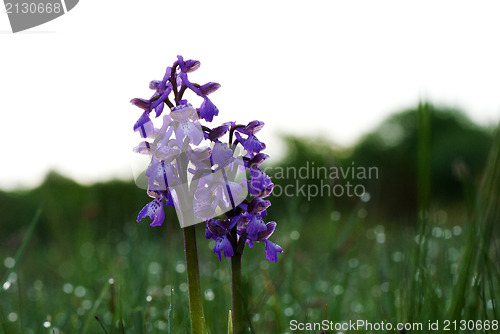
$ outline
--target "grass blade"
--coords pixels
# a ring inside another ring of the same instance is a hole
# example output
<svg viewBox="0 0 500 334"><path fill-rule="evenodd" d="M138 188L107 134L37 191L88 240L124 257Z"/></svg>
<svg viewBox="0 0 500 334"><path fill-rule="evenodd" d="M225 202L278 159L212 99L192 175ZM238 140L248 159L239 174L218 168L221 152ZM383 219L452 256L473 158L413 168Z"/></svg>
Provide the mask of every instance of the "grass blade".
<svg viewBox="0 0 500 334"><path fill-rule="evenodd" d="M40 205L34 215L29 225L28 229L24 238L21 244L14 257L14 265L10 268L9 268L0 282L2 285L6 283L10 274L17 268L32 237L33 237L34 231L40 219L42 211L42 205ZM0 296L5 289L0 288Z"/></svg>
<svg viewBox="0 0 500 334"><path fill-rule="evenodd" d="M232 317L231 310L229 310L228 317L228 334L233 334L233 330Z"/></svg>
<svg viewBox="0 0 500 334"><path fill-rule="evenodd" d="M108 332L99 318L100 317L95 316L94 318L97 320L103 330L106 334L109 334L109 332Z"/></svg>
<svg viewBox="0 0 500 334"><path fill-rule="evenodd" d="M95 301L93 306L89 313L89 315L86 320L83 327L82 333L87 333L92 319L95 318L95 314L97 310L108 291L110 286L110 284L106 284L101 291L101 292L97 300Z"/></svg>

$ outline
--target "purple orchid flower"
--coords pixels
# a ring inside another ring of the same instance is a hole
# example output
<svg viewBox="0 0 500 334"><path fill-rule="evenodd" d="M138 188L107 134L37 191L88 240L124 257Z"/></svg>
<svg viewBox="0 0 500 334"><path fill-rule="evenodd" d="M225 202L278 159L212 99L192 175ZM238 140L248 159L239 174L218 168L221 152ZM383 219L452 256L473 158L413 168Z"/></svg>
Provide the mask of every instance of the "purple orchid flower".
<svg viewBox="0 0 500 334"><path fill-rule="evenodd" d="M140 211L137 222L148 216L152 220L150 226L161 226L165 217L164 207L172 206L178 211L179 221L186 217L206 222L205 238L215 240L214 250L221 262L222 257L232 257L237 252L241 253L247 243L251 249L255 242L264 244L267 260L277 262L278 253L284 252L282 248L269 240L276 227L276 223L263 221L272 202L266 199L272 191L274 186L270 178L259 167L269 156L261 152L267 147L255 136L264 127L264 122L254 120L245 125L227 122L219 126L209 127L204 124L212 122L220 112L208 96L220 88L220 83L210 82L200 85L191 81L188 74L200 68L200 61L178 57L173 66L167 67L162 80L154 80L149 83L149 88L155 92L149 99L135 98L130 102L141 109L142 113L133 128L144 139L133 151L152 157L146 172L148 194L154 199ZM204 99L196 109L183 96L190 92ZM161 127L156 128L153 121L158 122L159 115L163 115ZM151 119L150 114L154 109L156 119ZM225 219L214 218L225 213Z"/></svg>
<svg viewBox="0 0 500 334"><path fill-rule="evenodd" d="M150 192L150 194L153 194L154 199L143 208L140 212L138 216L137 223L145 217L150 216L148 217L154 221L149 226L159 226L163 223L165 216L164 208L163 204L165 199L165 197L162 193L158 192Z"/></svg>

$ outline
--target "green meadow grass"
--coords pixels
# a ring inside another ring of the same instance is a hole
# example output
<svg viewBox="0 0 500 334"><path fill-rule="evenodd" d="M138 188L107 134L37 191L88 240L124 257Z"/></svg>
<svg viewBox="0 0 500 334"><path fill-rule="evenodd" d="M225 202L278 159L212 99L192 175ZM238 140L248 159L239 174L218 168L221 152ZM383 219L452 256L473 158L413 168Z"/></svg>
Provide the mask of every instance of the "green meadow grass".
<svg viewBox="0 0 500 334"><path fill-rule="evenodd" d="M251 324L250 333L291 333L289 321L307 322L365 320L375 323L419 322L425 330L404 333L428 333L427 324L439 320L441 331L445 320L500 320L496 303L499 299L500 273L496 226L500 220L500 134L497 133L480 187L464 173L462 180L466 208L433 208L429 200L433 190L430 182L428 124L426 120L426 107L422 104L419 115L419 214L417 226L371 218L362 203L347 212L337 211L335 204L318 211L307 211L293 198L281 207L271 207L272 216L279 224L272 239L284 248L276 264L267 262L263 245L258 244L252 249L246 248L242 259L245 292L248 297L247 314ZM45 199L41 207L26 206L0 248L0 315L0 333L189 333L187 287L181 230L172 212L162 228L150 228L146 222L134 223L135 216L126 212L137 212L148 199L135 196L127 203L113 199L113 193L103 198L95 198L82 191L75 200L68 186L67 192L56 195L41 194ZM197 231L204 308L209 333L227 333L230 302L230 271L228 258L220 262L212 250L213 244L204 239L204 227L199 225ZM81 210L80 204L88 202L105 207L92 214L91 206ZM499 330L450 330L451 333L495 332ZM58 219L61 225L52 225ZM301 333L318 333L314 330Z"/></svg>

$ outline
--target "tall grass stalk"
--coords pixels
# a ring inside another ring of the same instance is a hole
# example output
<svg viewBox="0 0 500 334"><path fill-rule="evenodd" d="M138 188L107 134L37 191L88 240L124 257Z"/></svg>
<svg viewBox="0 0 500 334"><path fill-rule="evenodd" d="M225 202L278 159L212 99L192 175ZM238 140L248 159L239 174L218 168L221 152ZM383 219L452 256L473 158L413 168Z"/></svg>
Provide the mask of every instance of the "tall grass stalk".
<svg viewBox="0 0 500 334"><path fill-rule="evenodd" d="M409 322L419 319L423 308L424 284L426 264L426 241L427 229L429 221L429 211L431 180L430 148L431 138L430 115L429 104L426 102L420 102L418 106L417 119L417 127L418 131L417 144L417 185L418 207L418 224L417 245L413 249L413 253L412 257L413 261L410 279L411 281L409 295L409 310L406 316Z"/></svg>
<svg viewBox="0 0 500 334"><path fill-rule="evenodd" d="M457 281L446 315L451 319L458 319L463 318L472 313L480 312L482 319L498 319L496 304L495 286L500 286L500 277L498 269L498 250L494 240L494 226L500 219L500 126L498 126L492 147L475 204L475 212L469 216L467 229L469 234L467 242L463 250L462 259ZM488 301L490 301L492 314L488 315Z"/></svg>
<svg viewBox="0 0 500 334"><path fill-rule="evenodd" d="M242 289L241 268L241 262L242 254L236 251L231 258L231 284L232 306L232 316L233 330L235 334L240 334L244 332L243 307Z"/></svg>
<svg viewBox="0 0 500 334"><path fill-rule="evenodd" d="M196 239L195 228L195 224L187 227L183 228L186 265L190 310L191 330L192 334L202 334L206 333L206 328L203 308L201 294L200 281L200 277L198 265L198 259Z"/></svg>

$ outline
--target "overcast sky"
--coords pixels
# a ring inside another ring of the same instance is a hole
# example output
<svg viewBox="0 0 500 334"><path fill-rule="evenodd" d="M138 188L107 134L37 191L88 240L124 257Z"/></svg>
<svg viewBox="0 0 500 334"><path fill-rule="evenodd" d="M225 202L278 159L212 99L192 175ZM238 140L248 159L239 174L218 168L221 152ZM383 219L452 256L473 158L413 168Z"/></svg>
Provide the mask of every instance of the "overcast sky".
<svg viewBox="0 0 500 334"><path fill-rule="evenodd" d="M341 145L350 145L393 112L416 105L419 99L461 108L475 121L485 125L497 123L500 118L500 19L500 1L255 1L238 4L234 1L199 2L171 1L81 0L75 8L62 17L24 32L12 34L6 13L0 13L0 138L3 151L0 168L0 188L11 189L36 185L50 168L83 182L131 177L129 164L132 148L139 140L131 129L141 111L128 103L132 97L150 97L149 80L162 78L166 67L175 60L177 54L200 60L202 67L190 77L196 82L217 81L223 86L211 98L221 111L215 123L235 120L243 124L256 118L267 123L261 134L272 155L280 156L279 134L290 133L307 136L324 136Z"/></svg>

